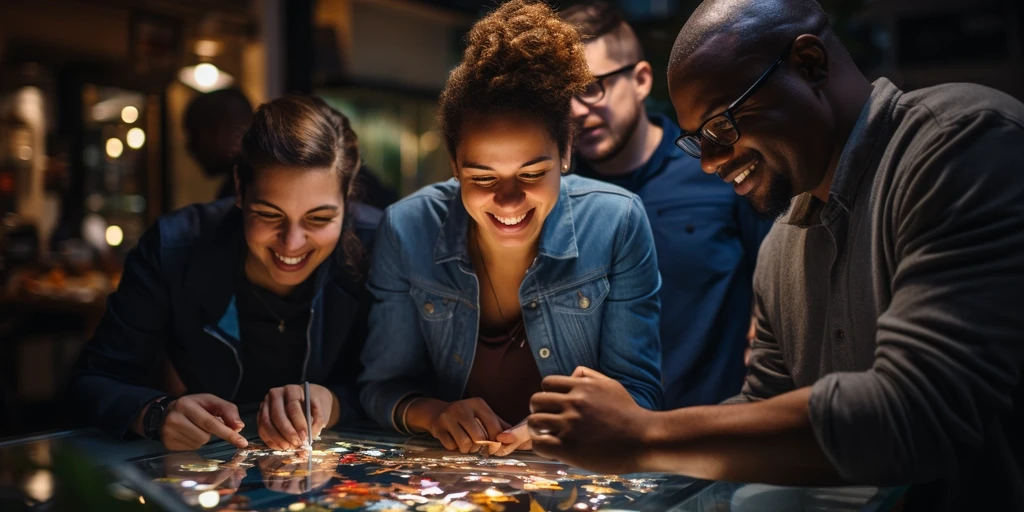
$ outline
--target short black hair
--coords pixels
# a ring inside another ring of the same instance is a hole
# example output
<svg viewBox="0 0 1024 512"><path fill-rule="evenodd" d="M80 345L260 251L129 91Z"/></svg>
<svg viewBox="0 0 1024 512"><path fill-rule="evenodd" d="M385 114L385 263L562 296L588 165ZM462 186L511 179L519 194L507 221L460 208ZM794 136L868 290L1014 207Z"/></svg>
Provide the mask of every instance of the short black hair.
<svg viewBox="0 0 1024 512"><path fill-rule="evenodd" d="M565 21L576 28L585 43L606 36L611 38L609 49L610 57L618 61L639 62L644 60L644 53L638 38L626 20L622 12L611 3L604 0L587 0L568 7L559 12L559 16Z"/></svg>

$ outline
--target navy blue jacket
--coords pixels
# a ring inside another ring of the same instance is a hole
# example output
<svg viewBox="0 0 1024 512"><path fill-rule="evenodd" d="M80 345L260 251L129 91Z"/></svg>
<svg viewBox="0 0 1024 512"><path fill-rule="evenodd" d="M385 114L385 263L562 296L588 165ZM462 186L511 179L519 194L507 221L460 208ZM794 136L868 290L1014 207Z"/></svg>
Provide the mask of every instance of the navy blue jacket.
<svg viewBox="0 0 1024 512"><path fill-rule="evenodd" d="M73 370L68 389L69 399L84 421L122 439L128 431L132 421L148 402L167 393L152 387L162 353L166 355L190 393L210 393L232 401L242 379L239 331L234 291L244 241L241 211L234 207L232 198L209 203L192 205L161 217L141 238L136 248L128 254L118 290L109 297L104 317ZM360 278L345 270L341 250L336 250L311 276L317 280L308 329L307 350L301 379L326 386L336 394L342 407L341 422L362 418L355 382L361 370L359 355L366 338L369 297ZM367 251L381 213L372 207L353 203L348 215Z"/></svg>
<svg viewBox="0 0 1024 512"><path fill-rule="evenodd" d="M743 357L752 304L752 279L758 249L772 222L756 218L749 203L716 175L703 173L699 160L689 156L673 143L680 133L678 126L666 116L656 115L650 119L664 130L661 143L646 164L625 176L600 176L580 160L576 170L579 174L613 183L637 194L643 202L653 231L662 280L661 299L661 325L663 405L666 409L719 402L739 393L746 372Z"/></svg>

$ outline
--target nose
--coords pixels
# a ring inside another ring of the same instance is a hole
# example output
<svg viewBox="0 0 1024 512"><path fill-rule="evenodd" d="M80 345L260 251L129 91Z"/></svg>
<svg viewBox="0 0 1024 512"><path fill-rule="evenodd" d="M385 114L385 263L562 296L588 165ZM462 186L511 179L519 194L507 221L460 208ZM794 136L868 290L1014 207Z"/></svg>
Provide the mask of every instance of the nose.
<svg viewBox="0 0 1024 512"><path fill-rule="evenodd" d="M707 141L703 141L701 147L701 166L703 171L708 174L714 174L727 162L733 157L733 146L719 146Z"/></svg>
<svg viewBox="0 0 1024 512"><path fill-rule="evenodd" d="M306 234L304 229L296 222L289 222L284 225L279 235L280 241L283 245L285 250L289 255L294 256L294 252L302 248L306 240Z"/></svg>
<svg viewBox="0 0 1024 512"><path fill-rule="evenodd" d="M494 201L496 205L502 208L510 207L515 207L522 203L525 199L525 193L519 183L519 180L512 178L513 179L499 180L503 182L498 185L494 195Z"/></svg>

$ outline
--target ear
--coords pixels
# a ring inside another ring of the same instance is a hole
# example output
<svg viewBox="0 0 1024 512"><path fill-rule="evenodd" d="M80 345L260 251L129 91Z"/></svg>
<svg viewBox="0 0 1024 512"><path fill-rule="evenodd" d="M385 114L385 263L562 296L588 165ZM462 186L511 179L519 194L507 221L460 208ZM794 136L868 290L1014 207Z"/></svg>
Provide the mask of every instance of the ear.
<svg viewBox="0 0 1024 512"><path fill-rule="evenodd" d="M816 92L820 91L827 85L829 76L828 62L828 52L825 44L819 37L809 34L803 34L794 41L790 57L801 76L807 81Z"/></svg>
<svg viewBox="0 0 1024 512"><path fill-rule="evenodd" d="M235 165L233 169L232 177L234 182L235 190L235 206L241 209L242 207L242 196L240 183L240 179L238 173L237 165Z"/></svg>
<svg viewBox="0 0 1024 512"><path fill-rule="evenodd" d="M634 71L635 75L635 79L637 84L636 91L638 102L643 102L649 95L653 86L653 71L652 67L648 61L640 61L637 65Z"/></svg>
<svg viewBox="0 0 1024 512"><path fill-rule="evenodd" d="M454 178L458 179L459 178L459 174L458 167L454 159L452 159L451 161L450 159L450 164L452 172Z"/></svg>

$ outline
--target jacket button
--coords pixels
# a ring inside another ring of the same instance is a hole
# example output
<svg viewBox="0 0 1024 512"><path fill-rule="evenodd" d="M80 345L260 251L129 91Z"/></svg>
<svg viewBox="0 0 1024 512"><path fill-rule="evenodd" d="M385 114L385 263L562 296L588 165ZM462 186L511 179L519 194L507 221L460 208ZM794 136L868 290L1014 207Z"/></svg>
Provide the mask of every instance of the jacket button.
<svg viewBox="0 0 1024 512"><path fill-rule="evenodd" d="M838 329L835 331L835 335L838 340L843 340L845 335L844 330L842 329Z"/></svg>
<svg viewBox="0 0 1024 512"><path fill-rule="evenodd" d="M585 309L589 308L590 304L590 300L586 297L585 296L581 296L578 303L581 309Z"/></svg>
<svg viewBox="0 0 1024 512"><path fill-rule="evenodd" d="M528 307L531 309L535 309L537 308L537 304L536 301L533 301L529 303Z"/></svg>
<svg viewBox="0 0 1024 512"><path fill-rule="evenodd" d="M423 308L426 313L430 314L434 313L435 309L433 303L428 301L424 304Z"/></svg>
<svg viewBox="0 0 1024 512"><path fill-rule="evenodd" d="M541 348L538 353L541 358L545 359L549 357L551 353L549 349L545 347L546 348Z"/></svg>

